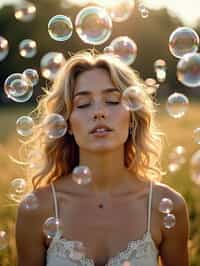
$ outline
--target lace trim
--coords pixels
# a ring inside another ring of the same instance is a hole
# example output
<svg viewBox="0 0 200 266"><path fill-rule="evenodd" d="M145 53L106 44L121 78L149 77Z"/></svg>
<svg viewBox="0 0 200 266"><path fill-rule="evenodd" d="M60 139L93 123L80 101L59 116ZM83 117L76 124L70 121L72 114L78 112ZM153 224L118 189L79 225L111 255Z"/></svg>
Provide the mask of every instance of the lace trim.
<svg viewBox="0 0 200 266"><path fill-rule="evenodd" d="M117 255L110 258L109 257L108 263L105 264L105 266L112 266L121 265L121 263L125 260L129 260L131 256L132 257L138 258L142 257L146 254L151 251L155 252L157 257L157 249L153 241L149 232L146 232L143 236L143 238L138 240L132 240L128 242L128 246L124 250L120 251ZM73 245L74 241L68 240L61 238L55 237L52 241L47 251L48 256L51 253L55 254L56 257L60 257L64 259L70 259L69 255L73 248ZM93 266L95 265L93 259L89 258L85 256L83 256L78 260L81 264L81 266Z"/></svg>

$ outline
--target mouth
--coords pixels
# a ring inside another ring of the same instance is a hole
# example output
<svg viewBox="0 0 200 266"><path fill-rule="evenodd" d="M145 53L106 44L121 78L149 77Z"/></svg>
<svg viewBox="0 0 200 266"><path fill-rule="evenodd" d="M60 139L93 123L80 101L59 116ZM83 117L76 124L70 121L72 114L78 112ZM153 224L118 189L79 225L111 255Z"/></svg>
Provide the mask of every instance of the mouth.
<svg viewBox="0 0 200 266"><path fill-rule="evenodd" d="M106 126L97 126L91 130L90 133L91 134L100 134L107 133L112 131L112 129Z"/></svg>

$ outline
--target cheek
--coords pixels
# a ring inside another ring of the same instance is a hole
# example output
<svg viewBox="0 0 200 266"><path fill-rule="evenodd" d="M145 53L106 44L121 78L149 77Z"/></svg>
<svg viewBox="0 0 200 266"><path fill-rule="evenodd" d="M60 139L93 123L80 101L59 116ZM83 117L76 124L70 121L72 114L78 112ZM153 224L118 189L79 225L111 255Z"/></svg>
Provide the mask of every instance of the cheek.
<svg viewBox="0 0 200 266"><path fill-rule="evenodd" d="M69 122L70 120L70 127L71 129L74 133L79 132L80 132L80 128L82 132L83 129L83 126L85 122L83 121L85 121L82 113L76 112L78 111L73 111L71 114L70 118Z"/></svg>

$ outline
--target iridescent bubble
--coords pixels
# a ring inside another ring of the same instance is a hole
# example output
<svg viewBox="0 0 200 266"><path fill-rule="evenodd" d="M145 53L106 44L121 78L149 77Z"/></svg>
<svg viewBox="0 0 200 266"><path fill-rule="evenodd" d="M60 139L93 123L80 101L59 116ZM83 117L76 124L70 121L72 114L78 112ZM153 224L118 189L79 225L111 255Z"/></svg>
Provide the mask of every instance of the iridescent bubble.
<svg viewBox="0 0 200 266"><path fill-rule="evenodd" d="M102 44L108 40L112 32L112 21L105 9L97 6L90 6L83 8L77 15L75 21L76 31L81 40L85 43L94 45L98 45Z"/></svg>
<svg viewBox="0 0 200 266"><path fill-rule="evenodd" d="M37 71L37 70L31 68L27 68L29 69L24 70L22 74L23 77L26 81L26 79L30 81L32 85L33 86L37 85L39 81L39 75Z"/></svg>
<svg viewBox="0 0 200 266"><path fill-rule="evenodd" d="M159 59L155 61L154 64L154 68L156 75L157 80L160 82L164 82L166 79L166 63L163 59Z"/></svg>
<svg viewBox="0 0 200 266"><path fill-rule="evenodd" d="M101 0L97 2L99 3L99 4L106 8L106 9L110 15L111 19L115 22L122 22L126 20L130 17L133 12L133 11L135 4L134 0L117 0L119 1L114 0L110 0L105 2L104 0L102 2Z"/></svg>
<svg viewBox="0 0 200 266"><path fill-rule="evenodd" d="M170 229L174 227L176 223L176 219L174 215L169 213L165 215L163 220L163 224L166 229Z"/></svg>
<svg viewBox="0 0 200 266"><path fill-rule="evenodd" d="M78 241L73 241L73 245L71 250L70 251L69 257L73 260L78 261L83 257L85 256L86 252L86 248L82 242Z"/></svg>
<svg viewBox="0 0 200 266"><path fill-rule="evenodd" d="M2 61L7 57L9 49L8 44L7 38L6 40L4 37L0 36L0 62Z"/></svg>
<svg viewBox="0 0 200 266"><path fill-rule="evenodd" d="M149 17L149 11L146 7L145 9L141 11L141 17L145 19Z"/></svg>
<svg viewBox="0 0 200 266"><path fill-rule="evenodd" d="M200 150L197 150L192 156L190 162L190 166L191 178L194 183L198 185L200 185Z"/></svg>
<svg viewBox="0 0 200 266"><path fill-rule="evenodd" d="M186 161L186 149L182 146L177 146L172 149L172 150L169 154L169 159L168 170L173 173L179 170L181 167Z"/></svg>
<svg viewBox="0 0 200 266"><path fill-rule="evenodd" d="M200 128L196 128L195 130L194 128L193 135L193 136L195 143L200 144Z"/></svg>
<svg viewBox="0 0 200 266"><path fill-rule="evenodd" d="M62 53L56 52L50 52L46 54L42 57L42 58L40 62L41 72L43 77L51 81L53 81L55 78L57 74L60 69L65 63L66 62L65 58Z"/></svg>
<svg viewBox="0 0 200 266"><path fill-rule="evenodd" d="M73 29L73 25L70 18L66 16L62 15L56 15L49 20L48 25L48 32L51 38L57 41L65 41L69 39L72 35Z"/></svg>
<svg viewBox="0 0 200 266"><path fill-rule="evenodd" d="M1 230L0 231L0 251L6 248L7 248L8 244L8 240L7 233L5 231Z"/></svg>
<svg viewBox="0 0 200 266"><path fill-rule="evenodd" d="M78 166L74 168L72 174L72 180L76 183L80 185L85 185L91 182L92 178L92 175L90 169L86 166Z"/></svg>
<svg viewBox="0 0 200 266"><path fill-rule="evenodd" d="M67 130L67 124L63 116L59 114L54 113L50 113L52 114L47 115L44 120L43 125L44 131L50 140L51 139L57 139L62 137L66 134Z"/></svg>
<svg viewBox="0 0 200 266"><path fill-rule="evenodd" d="M19 47L19 52L22 57L27 58L32 58L36 55L37 51L37 45L35 41L30 39L24 39L24 40L20 42Z"/></svg>
<svg viewBox="0 0 200 266"><path fill-rule="evenodd" d="M29 80L26 80L24 79L22 74L20 73L14 73L10 75L9 75L5 81L4 84L4 91L8 98L9 98L16 102L24 102L28 101L31 97L33 93L33 90L32 85Z"/></svg>
<svg viewBox="0 0 200 266"><path fill-rule="evenodd" d="M110 43L110 45L108 46L112 47L113 50L115 55L117 55L121 61L122 61L128 65L132 64L135 60L137 55L137 46L135 42L127 36L121 36L116 38Z"/></svg>
<svg viewBox="0 0 200 266"><path fill-rule="evenodd" d="M166 106L167 111L170 116L177 119L183 117L188 109L189 105L189 101L187 97L184 94L175 92L176 93L171 94L168 98Z"/></svg>
<svg viewBox="0 0 200 266"><path fill-rule="evenodd" d="M130 87L129 87L123 91L122 99L122 103L125 108L129 111L136 111L142 108L143 108L144 104L144 98L143 96L144 92L143 92L141 87L137 86L132 86Z"/></svg>
<svg viewBox="0 0 200 266"><path fill-rule="evenodd" d="M191 87L196 87L200 86L200 54L198 53L191 53L184 55L179 61L177 65L177 78L180 82L186 86Z"/></svg>
<svg viewBox="0 0 200 266"><path fill-rule="evenodd" d="M32 129L34 125L33 119L29 116L22 116L18 118L16 122L16 130L18 134L25 137L30 136L31 136L33 132L32 133Z"/></svg>
<svg viewBox="0 0 200 266"><path fill-rule="evenodd" d="M173 31L169 38L169 50L174 57L179 58L183 57L185 54L190 53L196 52L198 51L199 41L199 37L197 33L192 29L188 27L179 27L174 31Z"/></svg>
<svg viewBox="0 0 200 266"><path fill-rule="evenodd" d="M31 2L23 1L20 3L15 5L15 12L14 14L16 19L22 22L27 22L31 21L35 18L36 12L36 6Z"/></svg>
<svg viewBox="0 0 200 266"><path fill-rule="evenodd" d="M47 238L51 238L55 237L56 233L58 232L62 233L63 231L63 225L60 219L55 217L50 217L46 219L43 225L43 232Z"/></svg>
<svg viewBox="0 0 200 266"><path fill-rule="evenodd" d="M25 179L21 178L16 178L12 180L10 184L9 193L8 191L10 199L18 203L23 199L27 192L28 187L27 186L27 181L26 183Z"/></svg>
<svg viewBox="0 0 200 266"><path fill-rule="evenodd" d="M146 90L147 94L151 94L149 95L156 93L159 87L159 84L157 83L155 79L151 78L147 78L145 81L145 86L146 84L145 88L145 92Z"/></svg>
<svg viewBox="0 0 200 266"><path fill-rule="evenodd" d="M34 193L30 193L26 195L22 202L22 207L27 210L34 210L38 208L39 206L39 202L35 194Z"/></svg>
<svg viewBox="0 0 200 266"><path fill-rule="evenodd" d="M171 199L167 198L162 198L162 199L159 205L159 210L160 212L165 214L170 213L173 209L173 203Z"/></svg>

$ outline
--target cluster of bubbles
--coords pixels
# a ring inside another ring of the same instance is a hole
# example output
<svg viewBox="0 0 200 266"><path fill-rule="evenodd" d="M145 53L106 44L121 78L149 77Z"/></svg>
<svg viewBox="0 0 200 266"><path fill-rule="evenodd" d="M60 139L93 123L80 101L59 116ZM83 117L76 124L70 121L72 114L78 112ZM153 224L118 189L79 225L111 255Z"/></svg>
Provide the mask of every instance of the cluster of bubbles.
<svg viewBox="0 0 200 266"><path fill-rule="evenodd" d="M177 171L185 164L186 160L186 151L185 147L181 146L177 146L173 148L169 154L168 158L169 160L168 166L168 170L172 173L176 172Z"/></svg>
<svg viewBox="0 0 200 266"><path fill-rule="evenodd" d="M176 223L176 219L174 214L171 213L171 212L173 209L173 203L171 199L167 198L162 198L159 205L159 211L164 214L163 222L164 228L169 229L170 229L174 227Z"/></svg>

